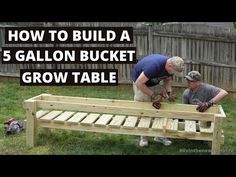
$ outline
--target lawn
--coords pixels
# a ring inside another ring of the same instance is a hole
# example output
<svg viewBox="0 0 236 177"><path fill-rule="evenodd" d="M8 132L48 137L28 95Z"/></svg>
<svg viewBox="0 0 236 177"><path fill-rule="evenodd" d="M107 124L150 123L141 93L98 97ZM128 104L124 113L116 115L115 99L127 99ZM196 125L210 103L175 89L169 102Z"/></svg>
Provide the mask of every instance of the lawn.
<svg viewBox="0 0 236 177"><path fill-rule="evenodd" d="M206 154L210 154L208 151L210 147L210 144L202 141L190 140L179 140L173 139L173 144L169 148L155 142L150 139L150 146L147 148L142 148L138 146L139 136L120 135L97 133L81 132L58 130L52 130L50 134L46 134L44 131L40 130L38 136L38 146L33 148L27 147L25 142L26 136L25 131L18 135L6 136L4 133L4 127L3 122L7 120L11 117L21 120L25 120L25 113L22 104L24 100L42 93L48 93L58 95L72 96L93 97L99 98L120 99L133 100L132 86L126 85L115 87L107 86L91 87L87 86L55 87L47 87L43 86L39 87L20 86L18 81L0 81L0 150L0 154L55 154L60 155L64 154L73 155L91 155L95 154L104 155L165 155ZM229 97L224 99L221 103L226 113L227 118L224 125L225 139L225 144L221 146L222 150L222 154L236 154L236 100L231 100ZM177 93L178 97L177 102L181 103L181 93ZM186 150L193 150L192 152L186 152ZM194 152L194 150L201 150L199 152Z"/></svg>

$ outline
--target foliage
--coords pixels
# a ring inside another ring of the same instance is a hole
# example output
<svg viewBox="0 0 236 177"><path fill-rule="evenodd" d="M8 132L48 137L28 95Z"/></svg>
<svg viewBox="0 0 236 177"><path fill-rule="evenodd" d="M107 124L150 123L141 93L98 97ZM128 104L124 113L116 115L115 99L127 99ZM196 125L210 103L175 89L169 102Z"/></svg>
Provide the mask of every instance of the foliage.
<svg viewBox="0 0 236 177"><path fill-rule="evenodd" d="M46 93L58 95L91 97L102 98L121 99L132 100L133 96L132 85L124 85L116 87L106 87L102 86L96 87L81 86L75 87L35 87L21 86L16 82L0 82L0 96L1 100L0 105L0 154L57 154L61 155L65 154L88 155L86 154L119 155L128 155L173 154L171 155L180 154L209 154L208 150L212 147L210 144L201 141L191 140L181 140L173 139L173 144L167 147L155 142L150 137L150 146L147 148L142 148L138 146L139 136L120 135L100 133L70 131L62 130L51 130L49 134L48 134L41 128L38 134L38 139L37 146L33 148L26 147L26 136L25 132L18 135L8 136L4 135L4 127L3 122L7 120L10 117L15 117L18 119L25 120L25 112L22 105L24 100L42 93ZM224 125L225 143L221 148L225 151L221 154L235 154L236 150L236 100L224 99L221 103L226 113L227 118ZM179 92L177 102L180 103L182 93ZM191 150L198 149L200 152L187 152L187 150Z"/></svg>
<svg viewBox="0 0 236 177"><path fill-rule="evenodd" d="M236 30L236 22L233 22L234 27Z"/></svg>

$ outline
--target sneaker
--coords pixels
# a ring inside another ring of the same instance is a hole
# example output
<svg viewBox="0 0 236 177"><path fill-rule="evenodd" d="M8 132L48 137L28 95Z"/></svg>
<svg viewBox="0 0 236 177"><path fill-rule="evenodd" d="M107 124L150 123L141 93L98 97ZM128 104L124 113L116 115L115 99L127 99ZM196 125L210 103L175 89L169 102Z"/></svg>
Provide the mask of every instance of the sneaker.
<svg viewBox="0 0 236 177"><path fill-rule="evenodd" d="M139 142L139 146L142 147L147 147L148 145L148 139L143 137L142 136Z"/></svg>
<svg viewBox="0 0 236 177"><path fill-rule="evenodd" d="M154 137L154 141L159 142L166 146L168 146L172 144L172 143L169 139L162 137Z"/></svg>

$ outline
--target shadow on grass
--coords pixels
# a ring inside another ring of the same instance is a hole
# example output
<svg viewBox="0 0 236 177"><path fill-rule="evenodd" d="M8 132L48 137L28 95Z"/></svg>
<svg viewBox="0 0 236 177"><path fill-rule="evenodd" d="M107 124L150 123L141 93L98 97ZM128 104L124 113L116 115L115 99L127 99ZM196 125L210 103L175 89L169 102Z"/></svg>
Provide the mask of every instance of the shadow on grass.
<svg viewBox="0 0 236 177"><path fill-rule="evenodd" d="M179 140L173 139L172 142L173 142L171 146L165 146L159 143L153 141L152 137L149 138L149 147L142 148L138 146L139 136L122 135L110 134L97 133L83 132L79 132L56 130L51 130L50 134L45 134L42 130L39 134L38 141L38 146L46 146L48 150L47 154L66 155L210 155L209 149L212 147L207 142L192 140Z"/></svg>

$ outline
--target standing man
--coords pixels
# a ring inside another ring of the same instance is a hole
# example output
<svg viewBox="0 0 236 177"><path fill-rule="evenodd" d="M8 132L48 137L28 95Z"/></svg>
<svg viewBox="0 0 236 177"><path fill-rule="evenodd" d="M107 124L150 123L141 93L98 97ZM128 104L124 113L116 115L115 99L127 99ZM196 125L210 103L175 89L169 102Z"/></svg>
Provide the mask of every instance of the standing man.
<svg viewBox="0 0 236 177"><path fill-rule="evenodd" d="M203 83L201 80L201 74L197 71L190 71L185 77L185 78L187 81L187 86L188 88L184 91L182 101L185 104L192 104L197 105L199 106L195 109L198 110L199 112L203 112L205 111L212 106L212 105L217 103L229 93L223 89L219 88L209 84ZM207 127L207 122L205 121L201 121L200 124L201 127Z"/></svg>
<svg viewBox="0 0 236 177"><path fill-rule="evenodd" d="M158 54L151 54L153 55L146 56L135 65L131 72L132 82L133 80L134 100L138 101L155 102L154 106L158 109L162 106L161 105L160 101L156 102L160 96L166 98L171 98L172 86L172 75L176 74L180 75L184 68L184 62L182 58L176 56L170 57ZM166 138L156 137L155 136L154 141L160 142L168 147L172 142ZM147 137L141 136L139 144L141 147L148 146L148 141ZM154 91L154 86L160 83L160 81L163 81L163 85L164 89L158 92Z"/></svg>

